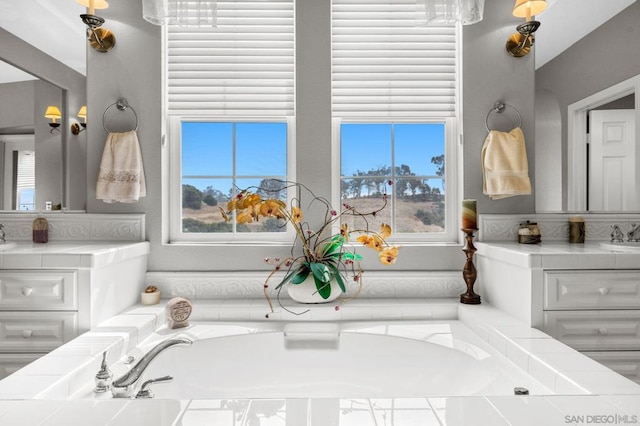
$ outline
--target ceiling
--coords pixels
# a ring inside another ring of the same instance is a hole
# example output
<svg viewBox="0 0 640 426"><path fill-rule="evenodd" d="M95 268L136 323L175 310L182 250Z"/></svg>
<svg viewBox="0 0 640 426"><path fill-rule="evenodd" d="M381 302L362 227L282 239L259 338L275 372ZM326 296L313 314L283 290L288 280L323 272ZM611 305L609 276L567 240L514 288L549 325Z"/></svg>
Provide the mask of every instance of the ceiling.
<svg viewBox="0 0 640 426"><path fill-rule="evenodd" d="M542 23L535 36L535 69L539 68L605 22L637 0L548 0L548 9L535 18Z"/></svg>
<svg viewBox="0 0 640 426"><path fill-rule="evenodd" d="M86 76L86 56L85 27L78 16L86 10L74 0L0 0L0 26ZM542 24L536 34L535 57L535 69L543 65L636 0L548 0L549 8L537 18ZM0 62L0 82L18 81L35 78ZM486 0L490 1L506 1L504 0Z"/></svg>

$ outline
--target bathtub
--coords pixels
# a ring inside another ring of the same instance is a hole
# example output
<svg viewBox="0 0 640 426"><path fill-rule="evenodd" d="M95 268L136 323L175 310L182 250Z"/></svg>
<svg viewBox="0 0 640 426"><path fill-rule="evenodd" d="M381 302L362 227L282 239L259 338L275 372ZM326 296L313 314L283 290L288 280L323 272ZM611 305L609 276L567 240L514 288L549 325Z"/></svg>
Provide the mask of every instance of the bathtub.
<svg viewBox="0 0 640 426"><path fill-rule="evenodd" d="M186 400L193 399L250 398L406 398L438 396L491 396L514 395L514 388L526 388L531 395L552 394L550 390L498 352L461 322L449 321L376 322L212 323L197 324L182 330L159 329L131 353L138 358L162 340L174 337L187 337L195 343L189 347L172 347L155 358L138 382L168 375L173 377L173 382L153 385L154 397ZM115 379L129 368L121 362L112 367ZM79 397L91 396L91 389L85 389L86 394Z"/></svg>

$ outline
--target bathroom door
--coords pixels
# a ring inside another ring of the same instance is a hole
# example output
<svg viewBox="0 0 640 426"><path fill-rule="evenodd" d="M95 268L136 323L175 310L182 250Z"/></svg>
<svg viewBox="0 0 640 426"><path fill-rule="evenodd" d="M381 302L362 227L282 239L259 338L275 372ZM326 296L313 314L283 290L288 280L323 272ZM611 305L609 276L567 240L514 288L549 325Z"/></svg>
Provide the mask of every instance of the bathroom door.
<svg viewBox="0 0 640 426"><path fill-rule="evenodd" d="M589 112L590 128L589 171L589 201L588 210L593 211L614 211L621 212L638 210L637 181L636 171L635 110L594 110Z"/></svg>

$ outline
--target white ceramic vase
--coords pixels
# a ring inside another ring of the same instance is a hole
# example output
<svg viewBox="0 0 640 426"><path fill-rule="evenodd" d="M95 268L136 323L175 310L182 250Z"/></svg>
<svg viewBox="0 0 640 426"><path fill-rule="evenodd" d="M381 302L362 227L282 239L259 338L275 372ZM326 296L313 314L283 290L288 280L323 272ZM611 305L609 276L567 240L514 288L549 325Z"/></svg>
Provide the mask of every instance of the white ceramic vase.
<svg viewBox="0 0 640 426"><path fill-rule="evenodd" d="M299 303L310 304L328 303L337 299L342 293L342 291L337 283L333 278L330 282L331 292L327 299L323 299L317 290L312 274L310 273L306 279L306 280L299 284L288 283L286 288L291 299Z"/></svg>

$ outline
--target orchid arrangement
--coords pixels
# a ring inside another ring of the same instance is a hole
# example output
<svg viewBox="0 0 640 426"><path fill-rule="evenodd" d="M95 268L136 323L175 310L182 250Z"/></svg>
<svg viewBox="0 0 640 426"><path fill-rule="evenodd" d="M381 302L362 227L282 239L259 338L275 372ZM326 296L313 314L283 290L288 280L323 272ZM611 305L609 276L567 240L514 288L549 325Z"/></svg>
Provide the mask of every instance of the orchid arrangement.
<svg viewBox="0 0 640 426"><path fill-rule="evenodd" d="M285 284L299 285L312 275L318 294L324 299L330 298L331 290L331 282L335 281L344 294L347 290L346 284L348 277L358 283L358 289L351 298L342 298L343 302L357 297L362 287L363 270L360 264L362 257L351 242L354 235L357 242L377 252L380 262L385 265L395 264L400 247L389 245L386 240L392 233L391 227L383 223L379 231L370 230L368 218L373 218L386 207L388 201L386 192L382 194L380 206L370 211L361 211L345 202L340 210L335 210L326 199L317 196L306 186L300 183L285 181L275 181L281 184L277 189L266 189L262 187L251 187L241 190L227 205L225 210L221 209L222 217L229 222L235 213L236 222L246 224L270 218L280 219L283 227L289 225L295 230L295 239L291 249L291 254L284 259L267 257L265 261L274 267L264 283L264 294L273 313L273 306L267 292L270 279L278 272L284 272L284 276L275 287L279 294ZM301 192L306 192L310 197L306 205L307 209L321 209L325 217L316 231L305 219L302 204ZM361 229L350 230L345 222L341 224L341 218L349 215L358 217L364 225ZM288 204L276 196L289 188L297 189L297 195ZM276 198L265 198L257 193L275 192Z"/></svg>

